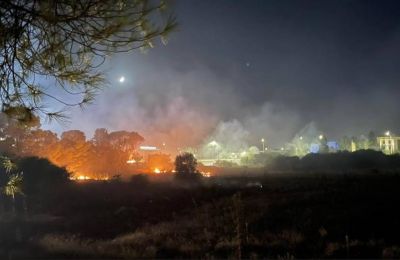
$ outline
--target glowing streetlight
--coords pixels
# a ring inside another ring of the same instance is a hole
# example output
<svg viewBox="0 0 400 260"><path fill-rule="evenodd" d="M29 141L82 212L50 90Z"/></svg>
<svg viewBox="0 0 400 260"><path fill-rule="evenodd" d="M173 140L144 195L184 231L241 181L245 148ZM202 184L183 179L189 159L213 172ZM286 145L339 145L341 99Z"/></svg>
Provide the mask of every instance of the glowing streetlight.
<svg viewBox="0 0 400 260"><path fill-rule="evenodd" d="M214 146L218 146L218 143L214 140L212 141L207 145Z"/></svg>
<svg viewBox="0 0 400 260"><path fill-rule="evenodd" d="M394 144L394 142L392 145L391 134L389 130L387 131L386 131L385 135L390 138L388 138L388 141L389 151L391 155L393 152L394 146L393 148Z"/></svg>
<svg viewBox="0 0 400 260"><path fill-rule="evenodd" d="M218 160L219 154L217 154L217 147L220 145L214 140L209 143L207 144L210 146L214 148L214 158Z"/></svg>
<svg viewBox="0 0 400 260"><path fill-rule="evenodd" d="M298 139L303 140L303 136L299 136L301 137Z"/></svg>
<svg viewBox="0 0 400 260"><path fill-rule="evenodd" d="M262 151L265 151L265 142L264 138L261 139L262 145Z"/></svg>
<svg viewBox="0 0 400 260"><path fill-rule="evenodd" d="M119 82L122 83L125 81L125 77L123 76L122 76L119 78Z"/></svg>
<svg viewBox="0 0 400 260"><path fill-rule="evenodd" d="M325 137L322 135L323 134L319 135L319 139L321 140Z"/></svg>

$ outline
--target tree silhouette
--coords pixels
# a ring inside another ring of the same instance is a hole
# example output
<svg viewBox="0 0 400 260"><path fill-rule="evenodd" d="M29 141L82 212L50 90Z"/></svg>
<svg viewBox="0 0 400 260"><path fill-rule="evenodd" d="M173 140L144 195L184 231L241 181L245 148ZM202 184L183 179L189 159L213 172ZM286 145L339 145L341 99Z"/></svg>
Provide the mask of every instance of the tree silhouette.
<svg viewBox="0 0 400 260"><path fill-rule="evenodd" d="M199 173L197 169L197 160L192 153L184 153L183 154L177 155L175 161L175 167L176 173L178 177L192 177L199 176Z"/></svg>
<svg viewBox="0 0 400 260"><path fill-rule="evenodd" d="M173 17L165 12L166 8L165 2L161 0L152 1L148 0L78 0L72 1L62 0L42 1L20 0L1 0L0 5L0 90L1 108L8 115L24 122L31 121L35 113L41 113L46 115L50 118L62 118L63 110L50 110L44 106L43 98L51 99L62 104L66 107L73 106L82 106L93 101L94 95L105 83L104 76L98 67L113 53L122 52L153 47L153 41L159 36L165 44L165 37L175 26L175 21ZM46 89L43 85L43 80L51 80L52 84L57 87L57 91Z"/></svg>
<svg viewBox="0 0 400 260"><path fill-rule="evenodd" d="M16 120L0 114L0 122L8 122L0 126L0 153L13 156L24 157L34 156L47 159L59 167L66 167L69 172L73 173L76 177L80 175L102 179L118 174L127 174L133 170L132 165L126 163L128 159L138 157L138 146L145 139L135 131L122 131L108 132L107 129L97 129L93 138L88 140L83 132L78 130L71 130L63 132L60 139L56 133L46 130L37 129L37 127L29 127L25 126L21 128L14 125Z"/></svg>

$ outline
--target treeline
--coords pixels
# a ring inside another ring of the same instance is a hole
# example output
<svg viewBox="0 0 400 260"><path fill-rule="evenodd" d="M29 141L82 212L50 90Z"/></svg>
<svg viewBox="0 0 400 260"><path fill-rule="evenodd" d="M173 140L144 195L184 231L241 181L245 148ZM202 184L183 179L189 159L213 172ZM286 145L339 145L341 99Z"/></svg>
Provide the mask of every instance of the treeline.
<svg viewBox="0 0 400 260"><path fill-rule="evenodd" d="M343 152L320 154L309 154L301 158L289 156L279 156L269 161L266 165L267 168L272 170L295 171L311 171L315 170L330 171L371 170L391 170L400 169L400 155L386 155L381 152L372 150L360 150L355 152L341 151Z"/></svg>
<svg viewBox="0 0 400 260"><path fill-rule="evenodd" d="M20 157L35 156L47 159L59 167L65 167L70 172L76 175L83 175L95 178L103 178L129 172L133 169L125 162L131 158L139 160L140 155L137 152L137 146L145 139L136 132L122 131L108 132L108 130L103 128L96 130L93 138L88 140L83 132L78 130L72 130L63 132L59 138L56 133L46 130L40 129L39 123L28 125L22 125L17 122L2 116L0 120L0 154L15 155Z"/></svg>

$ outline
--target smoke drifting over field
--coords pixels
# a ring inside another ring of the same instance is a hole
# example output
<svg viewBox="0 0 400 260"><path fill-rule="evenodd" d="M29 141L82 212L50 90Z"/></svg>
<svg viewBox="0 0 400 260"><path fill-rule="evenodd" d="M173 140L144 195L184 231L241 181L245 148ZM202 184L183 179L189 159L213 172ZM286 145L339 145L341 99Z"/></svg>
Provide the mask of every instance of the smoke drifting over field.
<svg viewBox="0 0 400 260"><path fill-rule="evenodd" d="M177 1L176 11L180 26L179 31L172 35L166 48L158 44L145 55L137 53L114 56L106 66L111 87L101 94L96 101L96 105L91 106L83 113L77 110L72 113L72 123L65 128L52 125L46 127L60 132L67 129L83 129L90 136L95 128L105 127L111 130L125 129L139 131L150 144L161 145L164 141L170 149L201 144L218 136L229 140L234 145L260 145L260 139L265 138L267 145L277 147L292 139L308 122L315 121L319 128L330 138L334 139L346 135L357 135L371 131L400 130L399 120L394 120L399 109L398 88L400 82L398 71L400 56L398 49L400 42L397 10L393 1L378 5L359 1L350 5L346 2L318 5L319 1L311 1L305 7L295 3L283 1L256 1L249 3L226 1L217 1L212 4L201 1ZM238 138L230 133L248 133ZM118 82L122 75L126 80L122 83ZM366 10L361 13L354 10Z"/></svg>
<svg viewBox="0 0 400 260"><path fill-rule="evenodd" d="M200 145L211 140L216 140L225 144L235 150L254 144L258 145L261 138L265 138L270 145L280 145L291 137L299 125L299 118L297 114L284 106L268 102L258 106L250 104L235 88L239 86L227 77L218 77L208 69L203 67L185 71L171 68L157 68L153 70L159 72L152 76L142 74L146 68L138 67L135 73L126 79L126 83L111 82L112 86L99 96L96 103L81 113L73 114L72 123L67 128L83 129L90 137L96 128L104 127L110 130L120 130L124 129L137 131L145 137L147 143L159 146L165 142L168 149L172 151L183 147ZM118 74L113 72L109 74L111 79L116 79Z"/></svg>

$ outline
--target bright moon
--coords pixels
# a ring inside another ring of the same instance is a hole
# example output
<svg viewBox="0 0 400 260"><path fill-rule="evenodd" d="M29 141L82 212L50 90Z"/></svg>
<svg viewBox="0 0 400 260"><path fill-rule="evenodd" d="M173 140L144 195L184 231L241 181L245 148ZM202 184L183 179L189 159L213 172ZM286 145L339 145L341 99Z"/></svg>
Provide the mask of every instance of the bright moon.
<svg viewBox="0 0 400 260"><path fill-rule="evenodd" d="M125 77L123 76L122 76L119 78L119 82L122 83L125 81Z"/></svg>

